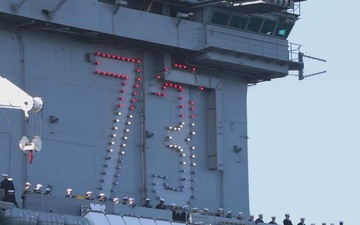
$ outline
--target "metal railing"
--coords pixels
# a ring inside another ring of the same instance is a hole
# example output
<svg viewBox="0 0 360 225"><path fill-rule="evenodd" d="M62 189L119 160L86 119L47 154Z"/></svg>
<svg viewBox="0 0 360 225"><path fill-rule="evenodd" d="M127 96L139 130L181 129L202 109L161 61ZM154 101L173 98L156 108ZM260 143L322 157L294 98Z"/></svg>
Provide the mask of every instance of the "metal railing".
<svg viewBox="0 0 360 225"><path fill-rule="evenodd" d="M297 44L289 42L289 60L295 62L299 62L299 56L301 45L299 44Z"/></svg>
<svg viewBox="0 0 360 225"><path fill-rule="evenodd" d="M204 44L208 47L212 46L212 47L243 53L257 55L276 59L286 61L288 60L288 55L287 40L279 39L261 35L251 34L247 32L233 31L228 29L224 29L211 27L205 27Z"/></svg>

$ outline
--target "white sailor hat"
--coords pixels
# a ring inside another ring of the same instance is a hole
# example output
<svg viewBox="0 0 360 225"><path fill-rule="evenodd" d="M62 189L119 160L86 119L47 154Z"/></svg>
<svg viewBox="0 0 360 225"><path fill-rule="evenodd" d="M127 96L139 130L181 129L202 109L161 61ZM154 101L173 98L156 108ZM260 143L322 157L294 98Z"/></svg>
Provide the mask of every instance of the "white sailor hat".
<svg viewBox="0 0 360 225"><path fill-rule="evenodd" d="M223 211L223 208L218 208L218 211Z"/></svg>
<svg viewBox="0 0 360 225"><path fill-rule="evenodd" d="M136 199L132 198L129 198L129 201L134 201Z"/></svg>
<svg viewBox="0 0 360 225"><path fill-rule="evenodd" d="M46 188L45 191L50 191L51 189L50 188Z"/></svg>
<svg viewBox="0 0 360 225"><path fill-rule="evenodd" d="M100 193L99 196L105 196L105 194L104 193Z"/></svg>
<svg viewBox="0 0 360 225"><path fill-rule="evenodd" d="M146 198L145 201L150 201L150 198Z"/></svg>
<svg viewBox="0 0 360 225"><path fill-rule="evenodd" d="M12 180L14 179L9 177L8 180L10 181L14 181Z"/></svg>
<svg viewBox="0 0 360 225"><path fill-rule="evenodd" d="M8 174L2 174L2 177L8 177Z"/></svg>
<svg viewBox="0 0 360 225"><path fill-rule="evenodd" d="M27 182L24 184L27 186L31 186L31 183Z"/></svg>
<svg viewBox="0 0 360 225"><path fill-rule="evenodd" d="M87 191L86 194L92 194L92 192L91 191Z"/></svg>
<svg viewBox="0 0 360 225"><path fill-rule="evenodd" d="M73 191L70 187L68 190L67 188L67 192L72 192Z"/></svg>
<svg viewBox="0 0 360 225"><path fill-rule="evenodd" d="M8 190L8 193L14 193L16 191L12 190Z"/></svg>
<svg viewBox="0 0 360 225"><path fill-rule="evenodd" d="M165 199L164 198L160 198L160 201L165 201Z"/></svg>
<svg viewBox="0 0 360 225"><path fill-rule="evenodd" d="M231 214L232 212L233 211L228 211L227 214Z"/></svg>
<svg viewBox="0 0 360 225"><path fill-rule="evenodd" d="M210 210L207 208L202 209L205 211L206 211Z"/></svg>
<svg viewBox="0 0 360 225"><path fill-rule="evenodd" d="M114 201L119 201L119 198L114 198L113 201L116 202Z"/></svg>
<svg viewBox="0 0 360 225"><path fill-rule="evenodd" d="M196 207L192 208L192 210L199 210L197 209L199 208Z"/></svg>
<svg viewBox="0 0 360 225"><path fill-rule="evenodd" d="M188 209L189 207L190 206L186 205L182 207L185 209Z"/></svg>
<svg viewBox="0 0 360 225"><path fill-rule="evenodd" d="M243 212L239 212L238 215L243 215Z"/></svg>
<svg viewBox="0 0 360 225"><path fill-rule="evenodd" d="M35 185L39 188L41 188L43 186L40 184Z"/></svg>
<svg viewBox="0 0 360 225"><path fill-rule="evenodd" d="M128 200L128 198L129 197L125 196L124 195L123 200Z"/></svg>
<svg viewBox="0 0 360 225"><path fill-rule="evenodd" d="M177 206L175 205L177 204L173 203L169 206Z"/></svg>

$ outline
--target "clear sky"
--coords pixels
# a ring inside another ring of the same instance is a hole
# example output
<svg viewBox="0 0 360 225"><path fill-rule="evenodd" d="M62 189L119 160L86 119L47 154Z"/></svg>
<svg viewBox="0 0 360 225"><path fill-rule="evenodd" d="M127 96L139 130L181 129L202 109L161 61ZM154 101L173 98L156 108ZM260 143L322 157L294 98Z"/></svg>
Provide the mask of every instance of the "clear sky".
<svg viewBox="0 0 360 225"><path fill-rule="evenodd" d="M293 224L297 224L303 216L307 225L324 222L338 224L339 220L343 220L345 225L359 224L360 198L360 162L360 104L358 99L360 95L360 75L357 67L360 63L359 57L360 49L360 0L339 1L319 0L307 0L301 4L301 15L289 38L290 42L301 44L304 54L326 59L326 63L306 59L305 74L326 70L327 73L300 81L296 77L292 76L258 84L249 88L248 93L249 176L250 184L250 208L252 214L264 213L265 222L269 222L272 215L277 216L277 222L281 225L285 213L290 213Z"/></svg>

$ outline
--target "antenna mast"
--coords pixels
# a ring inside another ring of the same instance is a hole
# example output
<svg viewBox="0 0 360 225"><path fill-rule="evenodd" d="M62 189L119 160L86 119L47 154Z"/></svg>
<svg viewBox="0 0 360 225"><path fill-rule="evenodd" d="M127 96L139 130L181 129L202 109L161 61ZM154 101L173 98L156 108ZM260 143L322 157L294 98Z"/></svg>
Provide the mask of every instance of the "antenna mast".
<svg viewBox="0 0 360 225"><path fill-rule="evenodd" d="M319 58L307 55L301 52L299 52L299 62L301 63L302 67L301 69L300 67L298 78L299 76L299 80L302 80L308 77L319 75L328 72L326 71L322 71L305 75L304 74L304 58L307 58L312 59L317 61L326 62L326 60Z"/></svg>

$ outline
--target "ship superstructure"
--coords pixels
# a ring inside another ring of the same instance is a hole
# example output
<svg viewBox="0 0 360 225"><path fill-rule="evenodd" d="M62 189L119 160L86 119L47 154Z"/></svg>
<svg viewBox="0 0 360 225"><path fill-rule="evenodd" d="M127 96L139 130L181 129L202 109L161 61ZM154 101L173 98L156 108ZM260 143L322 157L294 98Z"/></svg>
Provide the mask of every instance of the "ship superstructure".
<svg viewBox="0 0 360 225"><path fill-rule="evenodd" d="M27 92L44 98L44 108L41 113L33 114L26 120L21 112L5 109L0 117L0 139L1 145L0 172L9 174L13 179L18 202L25 182L38 183L51 190L51 196L31 195L20 210L44 211L77 216L86 213L88 209L104 212L125 213L149 217L171 219L168 212L161 212L155 209L132 208L112 204L112 198L133 197L139 207L147 197L154 206L163 197L167 206L173 203L177 205L209 209L213 212L220 208L249 215L248 165L246 96L248 85L284 77L292 70L302 71L303 65L298 59L300 52L299 45L290 44L287 39L299 15L301 1L287 0L232 1L218 0L88 0L84 1L74 0L4 0L0 2L1 43L0 74ZM28 154L18 150L19 138L24 137L42 136L42 150L33 154L30 161ZM81 199L87 191L92 191L95 196L103 192L107 197L107 203L100 206L96 200L90 204ZM63 198L68 188L72 188L78 199Z"/></svg>

